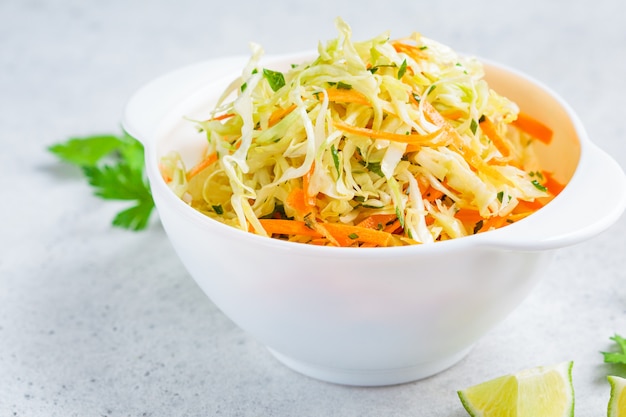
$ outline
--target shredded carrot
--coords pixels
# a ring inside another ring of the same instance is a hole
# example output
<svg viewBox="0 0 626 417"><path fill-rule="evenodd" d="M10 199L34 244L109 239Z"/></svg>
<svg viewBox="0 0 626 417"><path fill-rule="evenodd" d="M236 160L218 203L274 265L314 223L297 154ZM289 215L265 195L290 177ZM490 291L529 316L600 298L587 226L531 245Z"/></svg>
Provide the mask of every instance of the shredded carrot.
<svg viewBox="0 0 626 417"><path fill-rule="evenodd" d="M166 175L161 169L161 175L165 183L170 183L172 181L172 177L168 175Z"/></svg>
<svg viewBox="0 0 626 417"><path fill-rule="evenodd" d="M448 124L443 116L431 103L427 101L423 101L423 109L425 114L432 123L440 127L444 127ZM411 100L417 105L419 106L419 104L413 95L410 95Z"/></svg>
<svg viewBox="0 0 626 417"><path fill-rule="evenodd" d="M274 111L270 116L268 120L268 126L270 127L274 125L284 118L287 115L293 111L297 106L293 103L292 105L286 108L279 108Z"/></svg>
<svg viewBox="0 0 626 417"><path fill-rule="evenodd" d="M413 60L418 61L428 58L424 53L421 46L413 45L405 43L402 39L399 39L391 42L392 45L395 50L400 53L400 52L404 53L413 59Z"/></svg>
<svg viewBox="0 0 626 417"><path fill-rule="evenodd" d="M551 142L553 135L553 131L547 126L541 122L534 118L523 112L520 112L516 120L512 124L518 128L529 134L547 145Z"/></svg>
<svg viewBox="0 0 626 417"><path fill-rule="evenodd" d="M436 200L441 198L444 194L443 192L437 189L436 189L429 185L425 192L423 192L423 197L431 203L434 203Z"/></svg>
<svg viewBox="0 0 626 417"><path fill-rule="evenodd" d="M387 232L373 229L336 223L328 223L324 225L327 229L335 238L341 246L350 246L356 242L367 243L372 243L382 247L388 246L391 239L391 234Z"/></svg>
<svg viewBox="0 0 626 417"><path fill-rule="evenodd" d="M444 111L440 112L441 115L448 119L457 120L465 116L467 114L463 111L458 109L449 109Z"/></svg>
<svg viewBox="0 0 626 417"><path fill-rule="evenodd" d="M401 134L377 130L375 130L368 128L353 126L340 121L333 121L334 127L345 132L375 139L384 139L397 142L412 144L420 144L429 141L438 136L442 132L439 130L425 135L417 134Z"/></svg>
<svg viewBox="0 0 626 417"><path fill-rule="evenodd" d="M543 184L552 195L555 196L559 194L564 189L565 185L555 180L551 173L542 170L542 174L544 178Z"/></svg>
<svg viewBox="0 0 626 417"><path fill-rule="evenodd" d="M302 188L293 188L287 197L286 202L291 208L295 210L298 215L303 218L308 214L312 212L312 207L307 200L305 192Z"/></svg>
<svg viewBox="0 0 626 417"><path fill-rule="evenodd" d="M321 223L320 225L328 231L334 238L339 246L351 246L357 243L363 243L374 244L377 246L388 246L391 239L390 233L364 227L348 225L336 223ZM267 233L271 234L295 236L309 236L315 238L320 238L324 236L318 230L308 227L304 221L295 220L273 219L260 219L261 224Z"/></svg>
<svg viewBox="0 0 626 417"><path fill-rule="evenodd" d="M545 205L543 202L538 199L533 200L535 201L519 201L514 211L516 214L524 212L534 212L541 208Z"/></svg>
<svg viewBox="0 0 626 417"><path fill-rule="evenodd" d="M227 113L214 117L211 119L209 120L224 120L235 116L235 114L233 113Z"/></svg>
<svg viewBox="0 0 626 417"><path fill-rule="evenodd" d="M477 210L465 208L461 208L455 213L455 217L459 220L464 223L476 223L484 219Z"/></svg>
<svg viewBox="0 0 626 417"><path fill-rule="evenodd" d="M398 219L397 218L394 222L383 229L384 232L393 233L394 233L402 229L402 224L400 220Z"/></svg>
<svg viewBox="0 0 626 417"><path fill-rule="evenodd" d="M217 155L215 152L210 154L205 158L189 170L186 175L187 181L188 181L200 172L212 164L217 160Z"/></svg>
<svg viewBox="0 0 626 417"><path fill-rule="evenodd" d="M260 223L268 234L273 235L273 234L295 236L293 235L309 236L318 238L323 236L319 232L307 226L304 221L283 219L259 219Z"/></svg>
<svg viewBox="0 0 626 417"><path fill-rule="evenodd" d="M316 196L309 193L310 181L314 171L315 167L315 163L313 162L312 166L303 177L303 186L304 198L305 202L308 206L313 207L316 205Z"/></svg>
<svg viewBox="0 0 626 417"><path fill-rule="evenodd" d="M422 145L416 144L412 144L410 143L406 145L405 153L417 152L418 151L422 148Z"/></svg>
<svg viewBox="0 0 626 417"><path fill-rule="evenodd" d="M397 218L397 214L374 214L364 219L357 224L357 226L367 228L379 230L383 229L389 223Z"/></svg>
<svg viewBox="0 0 626 417"><path fill-rule="evenodd" d="M493 228L495 229L499 228L503 226L507 220L508 216L494 216L485 221L483 225L483 227L478 231L487 231Z"/></svg>
<svg viewBox="0 0 626 417"><path fill-rule="evenodd" d="M326 91L328 95L328 100L332 102L352 103L356 103L366 105L371 105L371 104L367 97L358 91L354 89L329 88Z"/></svg>
<svg viewBox="0 0 626 417"><path fill-rule="evenodd" d="M492 121L485 116L479 124L480 127L485 134L491 141L498 150L504 158L510 155L510 151L509 146L506 141L497 131L496 127Z"/></svg>

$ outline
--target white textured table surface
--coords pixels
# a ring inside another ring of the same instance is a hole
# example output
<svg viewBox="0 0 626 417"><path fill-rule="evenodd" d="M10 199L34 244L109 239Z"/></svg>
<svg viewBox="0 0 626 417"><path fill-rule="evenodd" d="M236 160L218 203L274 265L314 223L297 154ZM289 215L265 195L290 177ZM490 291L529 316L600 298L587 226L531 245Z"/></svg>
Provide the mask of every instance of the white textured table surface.
<svg viewBox="0 0 626 417"><path fill-rule="evenodd" d="M610 231L582 244L560 250L540 283L517 310L479 342L466 358L449 370L419 382L383 388L356 388L323 383L297 374L277 362L264 348L237 328L199 290L175 256L157 220L148 231L135 234L108 226L119 205L95 199L77 169L59 164L45 147L70 137L105 132L119 133L123 104L137 88L158 75L201 60L235 54L247 54L250 40L262 44L269 54L314 48L318 41L336 37L332 19L340 14L352 25L355 39L366 39L389 29L395 38L417 31L462 51L511 65L546 83L563 96L578 113L593 140L626 167L625 91L626 85L626 3L619 0L575 1L386 1L243 1L39 0L1 0L0 5L0 315L0 416L48 416L434 416L457 417L466 415L456 395L456 390L499 375L534 366L573 359L577 417L605 416L609 390L605 375L626 370L604 364L600 351L612 348L609 338L616 332L626 334L626 220L624 216Z"/></svg>

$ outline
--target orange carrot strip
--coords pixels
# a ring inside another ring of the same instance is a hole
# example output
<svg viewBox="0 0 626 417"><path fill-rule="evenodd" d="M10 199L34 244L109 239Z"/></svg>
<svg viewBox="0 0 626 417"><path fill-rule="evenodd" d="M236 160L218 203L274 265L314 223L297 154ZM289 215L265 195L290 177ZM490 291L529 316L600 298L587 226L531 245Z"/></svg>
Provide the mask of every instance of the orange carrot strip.
<svg viewBox="0 0 626 417"><path fill-rule="evenodd" d="M405 152L406 153L416 152L420 150L423 146L424 145L413 144L409 143L406 147Z"/></svg>
<svg viewBox="0 0 626 417"><path fill-rule="evenodd" d="M425 114L432 123L440 127L445 127L448 123L439 111L428 101L424 100L423 103L423 109ZM419 105L414 96L411 93L410 98L415 104Z"/></svg>
<svg viewBox="0 0 626 417"><path fill-rule="evenodd" d="M526 200L519 201L513 212L517 214L524 212L534 212L543 207L546 204L538 199L533 200L535 201L524 201Z"/></svg>
<svg viewBox="0 0 626 417"><path fill-rule="evenodd" d="M383 247L389 245L391 238L390 233L373 229L363 227L347 225L338 223L323 223L324 227L332 234L341 246L349 246L356 242L367 243L372 243Z"/></svg>
<svg viewBox="0 0 626 417"><path fill-rule="evenodd" d="M436 189L429 185L425 192L423 193L423 197L431 203L434 203L436 200L441 198L444 194L443 192L437 189Z"/></svg>
<svg viewBox="0 0 626 417"><path fill-rule="evenodd" d="M316 196L309 193L310 180L313 174L315 167L314 161L309 171L304 175L302 180L303 184L304 198L307 205L311 207L315 207L316 203Z"/></svg>
<svg viewBox="0 0 626 417"><path fill-rule="evenodd" d="M484 219L477 210L465 208L461 208L455 213L455 217L459 220L464 223L476 223Z"/></svg>
<svg viewBox="0 0 626 417"><path fill-rule="evenodd" d="M388 223L398 218L396 214L374 214L364 219L356 225L358 226L371 229L380 230L384 228Z"/></svg>
<svg viewBox="0 0 626 417"><path fill-rule="evenodd" d="M391 42L391 44L396 51L400 53L400 52L404 53L409 56L416 61L418 61L426 58L426 56L422 50L420 46L412 45L402 42L402 38Z"/></svg>
<svg viewBox="0 0 626 417"><path fill-rule="evenodd" d="M296 235L307 236L318 238L323 236L319 232L307 226L304 221L281 219L259 219L259 221L267 233L271 235L273 234L288 235L292 236Z"/></svg>
<svg viewBox="0 0 626 417"><path fill-rule="evenodd" d="M281 120L287 115L293 111L297 106L293 103L292 105L286 108L279 108L274 111L270 116L268 120L268 126L270 127L274 125Z"/></svg>
<svg viewBox="0 0 626 417"><path fill-rule="evenodd" d="M551 173L542 170L542 174L545 180L543 184L552 195L555 196L559 194L566 186L555 180Z"/></svg>
<svg viewBox="0 0 626 417"><path fill-rule="evenodd" d="M328 100L332 102L355 103L366 105L371 105L371 104L367 97L358 91L353 89L348 89L330 88L326 90L328 96Z"/></svg>
<svg viewBox="0 0 626 417"><path fill-rule="evenodd" d="M217 153L214 152L210 154L204 159L197 164L188 171L186 175L187 181L188 181L200 172L212 164L217 160Z"/></svg>
<svg viewBox="0 0 626 417"><path fill-rule="evenodd" d="M496 229L502 227L505 223L507 219L507 216L493 216L485 221L482 226L478 232L482 232L490 230L492 228Z"/></svg>
<svg viewBox="0 0 626 417"><path fill-rule="evenodd" d="M402 229L402 225L400 220L398 219L383 229L384 232L391 233L397 232L397 231Z"/></svg>
<svg viewBox="0 0 626 417"><path fill-rule="evenodd" d="M233 113L226 113L215 117L209 120L222 120L233 117L236 115Z"/></svg>
<svg viewBox="0 0 626 417"><path fill-rule="evenodd" d="M547 145L551 142L553 135L553 131L547 126L541 122L534 118L523 112L520 112L516 120L512 124L518 128L529 134Z"/></svg>
<svg viewBox="0 0 626 417"><path fill-rule="evenodd" d="M442 132L439 130L425 135L417 134L401 134L383 131L375 130L367 128L350 125L340 121L334 121L333 123L336 128L345 132L375 139L384 139L396 142L415 144L424 143L438 136Z"/></svg>
<svg viewBox="0 0 626 417"><path fill-rule="evenodd" d="M497 131L496 127L492 121L485 116L479 124L480 128L491 141L498 150L504 158L510 155L510 150L508 145L504 139Z"/></svg>
<svg viewBox="0 0 626 417"><path fill-rule="evenodd" d="M449 109L444 111L440 112L441 115L448 119L457 120L463 117L466 113L461 110L455 109Z"/></svg>
<svg viewBox="0 0 626 417"><path fill-rule="evenodd" d="M312 212L312 206L308 204L305 192L302 188L294 188L287 197L286 203L297 212L296 213L303 218L308 214Z"/></svg>
<svg viewBox="0 0 626 417"><path fill-rule="evenodd" d="M391 238L390 234L382 231L356 226L333 223L320 223L334 238L340 246L349 246L357 242L375 244L378 246L388 246ZM308 236L316 238L323 237L323 234L318 231L307 226L304 221L293 220L271 219L259 219L260 223L268 234L289 235L293 236L295 235Z"/></svg>

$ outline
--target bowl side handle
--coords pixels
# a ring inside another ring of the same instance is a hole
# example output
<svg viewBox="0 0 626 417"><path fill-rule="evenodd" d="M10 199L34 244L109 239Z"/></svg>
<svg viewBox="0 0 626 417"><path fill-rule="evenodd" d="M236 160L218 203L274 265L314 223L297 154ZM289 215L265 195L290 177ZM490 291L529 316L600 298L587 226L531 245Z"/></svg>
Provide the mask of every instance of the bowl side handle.
<svg viewBox="0 0 626 417"><path fill-rule="evenodd" d="M620 166L612 157L592 143L587 141L583 150L585 155L569 183L557 197L540 210L518 223L484 234L485 239L483 243L501 248L515 250L543 250L564 247L584 241L606 230L621 217L626 207L626 176Z"/></svg>

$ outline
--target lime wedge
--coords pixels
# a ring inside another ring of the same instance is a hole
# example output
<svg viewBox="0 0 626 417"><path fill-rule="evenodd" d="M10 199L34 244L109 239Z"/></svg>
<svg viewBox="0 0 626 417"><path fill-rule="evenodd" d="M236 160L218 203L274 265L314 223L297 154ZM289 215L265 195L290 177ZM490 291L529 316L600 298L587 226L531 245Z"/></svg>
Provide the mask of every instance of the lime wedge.
<svg viewBox="0 0 626 417"><path fill-rule="evenodd" d="M503 376L484 382L463 390L458 391L459 398L467 411L472 417L574 417L574 393L572 379L572 361L549 366L542 366L524 370L517 373Z"/></svg>
<svg viewBox="0 0 626 417"><path fill-rule="evenodd" d="M611 392L608 407L608 417L622 417L626 416L626 379L621 377L613 376L608 376L608 380L610 384L611 388Z"/></svg>

